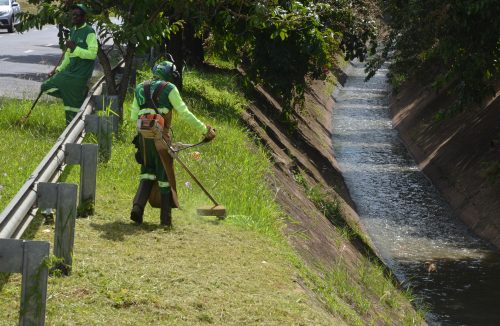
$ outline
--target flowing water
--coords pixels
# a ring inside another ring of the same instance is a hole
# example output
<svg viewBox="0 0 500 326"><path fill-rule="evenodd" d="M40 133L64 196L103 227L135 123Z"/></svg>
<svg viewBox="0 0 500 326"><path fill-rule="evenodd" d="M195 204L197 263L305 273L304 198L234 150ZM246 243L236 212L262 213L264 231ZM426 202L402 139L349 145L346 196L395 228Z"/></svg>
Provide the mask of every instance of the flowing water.
<svg viewBox="0 0 500 326"><path fill-rule="evenodd" d="M334 92L335 105L333 116L333 138L334 150L350 193L357 207L364 229L368 232L384 261L400 281L411 286L416 297L428 310L426 318L430 325L500 325L500 255L490 245L473 235L455 215L428 179L421 173L399 138L398 133L393 127L388 106L387 66L383 67L370 81L364 82L364 65L354 61L348 68L348 78L344 86Z"/></svg>

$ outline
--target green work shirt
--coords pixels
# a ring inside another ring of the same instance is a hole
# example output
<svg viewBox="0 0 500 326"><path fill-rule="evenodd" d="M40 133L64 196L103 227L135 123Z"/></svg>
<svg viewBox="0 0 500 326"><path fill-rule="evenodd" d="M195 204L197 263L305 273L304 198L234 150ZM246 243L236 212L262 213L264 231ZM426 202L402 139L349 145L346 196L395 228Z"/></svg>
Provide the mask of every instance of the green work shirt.
<svg viewBox="0 0 500 326"><path fill-rule="evenodd" d="M162 115L166 114L172 109L179 114L180 118L187 122L203 135L207 132L207 128L205 124L198 119L187 107L187 106L182 99L176 86L172 83L168 83L167 87L165 87L161 93L158 100L158 110ZM137 120L139 115L146 114L154 114L155 112L153 108L147 108L145 99L143 82L138 85L135 90L133 104L132 102L131 118L133 121ZM154 94L154 90L163 82L159 80L152 80L150 90L151 95Z"/></svg>
<svg viewBox="0 0 500 326"><path fill-rule="evenodd" d="M73 27L70 31L70 40L74 42L76 46L74 50L68 49L66 50L63 61L60 66L56 68L57 71L64 74L68 74L81 79L87 82L92 75L93 70L98 48L96 36L95 32L92 27L85 23L80 27Z"/></svg>
<svg viewBox="0 0 500 326"><path fill-rule="evenodd" d="M85 23L81 27L73 28L70 32L70 39L74 42L76 46L74 50L67 49L64 56L64 59L60 66L56 68L57 73L46 81L41 86L41 91L53 96L62 98L66 111L78 112L86 96L87 90L87 83L92 74L97 53L97 41L95 31L89 26Z"/></svg>

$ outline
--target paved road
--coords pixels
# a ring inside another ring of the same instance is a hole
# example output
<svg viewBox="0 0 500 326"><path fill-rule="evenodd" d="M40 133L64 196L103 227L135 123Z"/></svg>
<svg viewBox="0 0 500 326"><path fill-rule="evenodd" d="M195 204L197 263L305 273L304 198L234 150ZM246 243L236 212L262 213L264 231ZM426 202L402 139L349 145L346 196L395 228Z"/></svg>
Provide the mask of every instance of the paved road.
<svg viewBox="0 0 500 326"><path fill-rule="evenodd" d="M0 96L5 96L15 98L35 98L38 93L41 81L45 80L47 73L51 71L58 62L61 55L61 51L58 46L58 40L57 36L58 30L56 26L46 26L41 30L32 30L22 34L16 33L9 34L4 30L0 30Z"/></svg>

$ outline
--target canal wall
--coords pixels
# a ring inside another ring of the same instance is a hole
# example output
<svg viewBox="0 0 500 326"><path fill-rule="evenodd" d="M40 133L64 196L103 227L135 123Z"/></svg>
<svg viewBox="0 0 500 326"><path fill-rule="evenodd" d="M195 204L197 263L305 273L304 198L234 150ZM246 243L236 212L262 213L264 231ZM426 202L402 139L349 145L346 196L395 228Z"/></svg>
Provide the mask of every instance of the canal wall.
<svg viewBox="0 0 500 326"><path fill-rule="evenodd" d="M452 104L453 100L445 90L438 92L414 82L409 82L397 93L391 95L390 105L394 124L406 146L419 164L419 168L426 174L450 204L457 215L477 234L500 248L500 177L493 181L492 174L497 173L500 166L500 100L498 88L495 96L486 99L481 106L475 106L441 119L436 118L438 113Z"/></svg>

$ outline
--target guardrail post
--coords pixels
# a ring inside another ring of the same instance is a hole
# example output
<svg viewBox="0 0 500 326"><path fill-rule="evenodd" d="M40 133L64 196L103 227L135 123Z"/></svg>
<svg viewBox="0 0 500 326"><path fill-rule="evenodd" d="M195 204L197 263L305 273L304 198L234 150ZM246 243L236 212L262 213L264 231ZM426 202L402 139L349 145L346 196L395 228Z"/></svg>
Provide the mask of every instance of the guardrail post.
<svg viewBox="0 0 500 326"><path fill-rule="evenodd" d="M118 102L118 96L114 95L93 95L92 98L95 104L95 111L103 111L105 115L111 117L112 125L113 132L117 132L119 128L119 124L120 120L123 116L122 112L122 108L119 107Z"/></svg>
<svg viewBox="0 0 500 326"><path fill-rule="evenodd" d="M11 239L0 239L0 272L11 273L22 273L22 282L19 324L22 326L33 325L45 325L46 296L47 292L48 268L46 264L46 260L49 256L50 243L43 241L31 241Z"/></svg>
<svg viewBox="0 0 500 326"><path fill-rule="evenodd" d="M97 163L98 159L98 145L94 144L75 144L69 143L65 145L65 163L69 165L74 164L80 164L80 187L78 204L77 215L83 217L94 214L95 210L96 186Z"/></svg>
<svg viewBox="0 0 500 326"><path fill-rule="evenodd" d="M112 139L112 127L113 125L112 118L108 116L87 115L85 119L85 128L86 132L95 133L97 136L99 148L99 159L104 162L108 162L111 157Z"/></svg>
<svg viewBox="0 0 500 326"><path fill-rule="evenodd" d="M38 207L42 209L51 208L56 208L55 234L54 239L54 255L63 260L55 264L54 268L60 270L64 275L68 275L71 271L75 229L76 211L77 185L66 183L38 183L37 193L38 197Z"/></svg>

